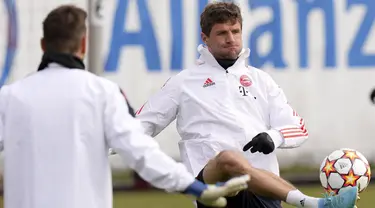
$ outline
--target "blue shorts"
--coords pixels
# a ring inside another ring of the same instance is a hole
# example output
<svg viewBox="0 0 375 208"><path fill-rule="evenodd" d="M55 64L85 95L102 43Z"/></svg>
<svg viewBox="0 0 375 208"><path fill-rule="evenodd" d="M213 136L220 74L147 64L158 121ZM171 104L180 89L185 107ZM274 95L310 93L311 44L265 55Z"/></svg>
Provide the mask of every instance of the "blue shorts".
<svg viewBox="0 0 375 208"><path fill-rule="evenodd" d="M236 196L232 197L226 197L228 203L226 208L282 208L281 203L281 201L267 198L265 197L258 196L246 190L247 191L242 191L237 194ZM198 175L196 178L198 180L204 182L203 177L203 169ZM210 208L208 207L197 202L197 208Z"/></svg>

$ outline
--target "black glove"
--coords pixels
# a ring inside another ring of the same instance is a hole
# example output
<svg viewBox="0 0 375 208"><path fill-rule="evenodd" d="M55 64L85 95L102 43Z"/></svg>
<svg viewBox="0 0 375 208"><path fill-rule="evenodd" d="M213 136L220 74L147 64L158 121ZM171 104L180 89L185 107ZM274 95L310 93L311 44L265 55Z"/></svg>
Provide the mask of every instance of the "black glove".
<svg viewBox="0 0 375 208"><path fill-rule="evenodd" d="M260 152L266 154L268 154L274 151L275 147L274 143L272 139L267 133L263 132L257 135L248 143L243 147L243 151L246 151L250 149L251 147L251 153Z"/></svg>

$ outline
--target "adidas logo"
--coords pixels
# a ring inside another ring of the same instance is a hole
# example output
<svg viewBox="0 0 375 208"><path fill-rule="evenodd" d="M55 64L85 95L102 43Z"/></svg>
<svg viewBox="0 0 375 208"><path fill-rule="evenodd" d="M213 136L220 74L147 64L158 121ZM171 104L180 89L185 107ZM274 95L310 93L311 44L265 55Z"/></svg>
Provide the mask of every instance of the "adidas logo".
<svg viewBox="0 0 375 208"><path fill-rule="evenodd" d="M303 208L305 205L305 200L307 199L303 198L305 199L300 200L300 203Z"/></svg>
<svg viewBox="0 0 375 208"><path fill-rule="evenodd" d="M340 168L343 169L347 167L349 165L346 163L339 163Z"/></svg>
<svg viewBox="0 0 375 208"><path fill-rule="evenodd" d="M215 82L214 82L209 78L208 77L203 86L204 87L209 87L210 86L215 85Z"/></svg>

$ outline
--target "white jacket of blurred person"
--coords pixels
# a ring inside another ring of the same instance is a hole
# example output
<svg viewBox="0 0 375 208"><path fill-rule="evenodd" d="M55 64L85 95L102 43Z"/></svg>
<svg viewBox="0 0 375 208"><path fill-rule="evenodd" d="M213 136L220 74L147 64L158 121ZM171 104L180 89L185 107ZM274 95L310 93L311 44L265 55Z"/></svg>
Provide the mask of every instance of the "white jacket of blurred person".
<svg viewBox="0 0 375 208"><path fill-rule="evenodd" d="M50 63L47 67L27 77L7 86L3 86L0 92L0 149L4 151L4 172L5 208L112 208L112 187L110 163L108 156L109 147L114 149L122 158L127 165L138 172L140 176L155 186L170 191L183 191L194 182L194 178L186 169L183 164L179 164L162 152L155 140L145 134L139 121L131 116L124 97L115 83L95 75L83 69L73 68L67 68L55 63Z"/></svg>
<svg viewBox="0 0 375 208"><path fill-rule="evenodd" d="M247 65L246 61L250 53L250 49L243 49L235 64L226 70L222 67L218 63L206 47L201 44L198 48L200 56L195 66L182 71L168 80L161 90L150 97L148 101L137 111L136 116L141 120L147 134L154 137L173 121L177 118L177 130L182 139L179 143L181 158L188 169L196 176L204 167L210 159L223 150L235 150L242 151L243 146L259 133L266 132L271 136L276 148L292 148L299 147L309 137L303 120L292 108L288 103L285 95L282 90L266 72ZM252 166L273 172L279 176L279 167L275 151L267 155L260 153L252 153L248 151L243 153Z"/></svg>

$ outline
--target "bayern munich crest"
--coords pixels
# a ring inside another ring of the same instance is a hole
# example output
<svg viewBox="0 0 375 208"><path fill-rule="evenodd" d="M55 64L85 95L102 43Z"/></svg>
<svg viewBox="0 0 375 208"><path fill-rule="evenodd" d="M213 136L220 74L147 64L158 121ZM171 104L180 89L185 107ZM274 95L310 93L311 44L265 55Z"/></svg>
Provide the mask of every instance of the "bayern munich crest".
<svg viewBox="0 0 375 208"><path fill-rule="evenodd" d="M242 86L247 87L251 86L252 84L252 82L250 78L246 75L242 75L240 78L240 82Z"/></svg>

